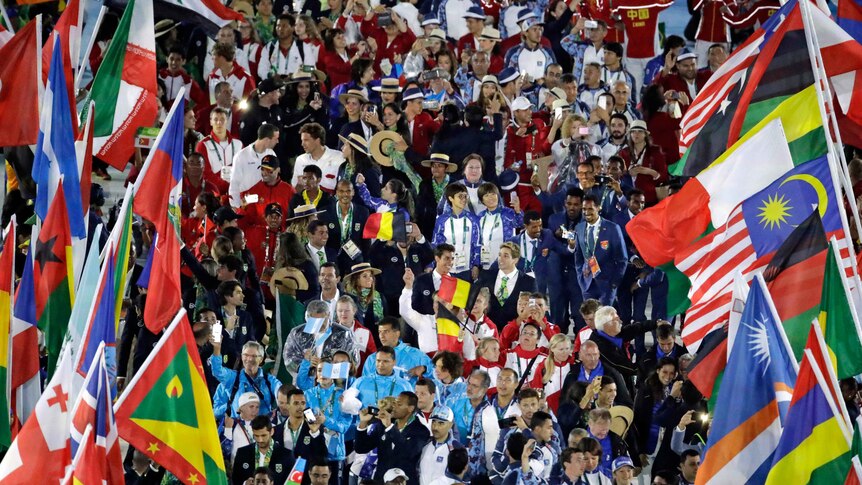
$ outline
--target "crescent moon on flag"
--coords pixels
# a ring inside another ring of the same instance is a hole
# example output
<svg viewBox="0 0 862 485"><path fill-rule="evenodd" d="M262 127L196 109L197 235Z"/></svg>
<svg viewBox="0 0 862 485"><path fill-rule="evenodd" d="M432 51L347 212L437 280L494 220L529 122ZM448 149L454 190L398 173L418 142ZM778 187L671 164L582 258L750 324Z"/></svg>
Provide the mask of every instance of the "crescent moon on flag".
<svg viewBox="0 0 862 485"><path fill-rule="evenodd" d="M818 198L818 211L821 217L824 217L829 201L828 195L825 187L819 179L809 174L795 174L785 179L779 186L783 186L784 184L793 180L798 180L808 184L816 191Z"/></svg>

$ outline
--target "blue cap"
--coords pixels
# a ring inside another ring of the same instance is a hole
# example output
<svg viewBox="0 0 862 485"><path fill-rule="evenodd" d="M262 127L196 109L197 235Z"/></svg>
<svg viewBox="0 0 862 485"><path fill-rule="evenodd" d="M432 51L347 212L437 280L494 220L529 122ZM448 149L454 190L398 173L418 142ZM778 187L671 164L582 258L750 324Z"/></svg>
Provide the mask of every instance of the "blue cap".
<svg viewBox="0 0 862 485"><path fill-rule="evenodd" d="M633 462L629 456L622 455L613 460L612 465L612 470L614 473L624 466L628 466L634 468Z"/></svg>
<svg viewBox="0 0 862 485"><path fill-rule="evenodd" d="M450 423L454 423L454 414L452 410L448 407L444 405L440 405L435 407L430 417L431 420L435 420L444 421Z"/></svg>
<svg viewBox="0 0 862 485"><path fill-rule="evenodd" d="M424 99L424 94L422 90L418 88L409 88L403 92L402 101L408 101L414 99Z"/></svg>
<svg viewBox="0 0 862 485"><path fill-rule="evenodd" d="M531 18L538 18L536 14L531 9L525 7L518 13L517 20L517 24Z"/></svg>
<svg viewBox="0 0 862 485"><path fill-rule="evenodd" d="M423 27L430 25L440 25L441 23L439 19L434 15L427 15L423 20L420 25Z"/></svg>
<svg viewBox="0 0 862 485"><path fill-rule="evenodd" d="M507 191L514 190L518 183L519 179L519 174L512 170L503 170L498 176L498 184L502 190Z"/></svg>
<svg viewBox="0 0 862 485"><path fill-rule="evenodd" d="M516 80L520 74L518 70L510 67L507 67L500 71L500 72L497 76L500 85L506 84L512 82Z"/></svg>
<svg viewBox="0 0 862 485"><path fill-rule="evenodd" d="M486 16L485 12L481 7L477 5L473 5L467 10L463 16L465 18L474 18L482 20L485 20Z"/></svg>

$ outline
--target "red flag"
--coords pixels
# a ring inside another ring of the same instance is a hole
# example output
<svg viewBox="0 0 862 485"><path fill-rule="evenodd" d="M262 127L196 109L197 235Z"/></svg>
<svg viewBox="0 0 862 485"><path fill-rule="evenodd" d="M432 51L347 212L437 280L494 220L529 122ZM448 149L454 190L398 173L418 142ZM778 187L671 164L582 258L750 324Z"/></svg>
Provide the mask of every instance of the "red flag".
<svg viewBox="0 0 862 485"><path fill-rule="evenodd" d="M182 305L180 283L180 248L175 232L170 229L157 234L151 269L146 303L144 313L144 323L150 331L157 334L168 325L176 314L176 308Z"/></svg>
<svg viewBox="0 0 862 485"><path fill-rule="evenodd" d="M39 49L41 49L41 15L22 29L0 49L0 59L4 60L0 65L0 124L3 128L0 132L0 146L36 145L39 132L39 83L41 82Z"/></svg>

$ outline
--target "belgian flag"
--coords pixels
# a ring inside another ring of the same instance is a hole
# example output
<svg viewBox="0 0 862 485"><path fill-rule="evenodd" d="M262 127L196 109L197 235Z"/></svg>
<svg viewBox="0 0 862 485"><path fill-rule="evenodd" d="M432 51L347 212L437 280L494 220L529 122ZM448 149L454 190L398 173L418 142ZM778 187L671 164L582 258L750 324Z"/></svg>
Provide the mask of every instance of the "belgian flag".
<svg viewBox="0 0 862 485"><path fill-rule="evenodd" d="M471 285L469 282L447 275L443 275L437 295L440 299L449 303L456 307L470 310L467 305L470 294Z"/></svg>
<svg viewBox="0 0 862 485"><path fill-rule="evenodd" d="M370 214L367 220L363 232L363 239L369 239L392 240L400 242L407 242L406 222L404 214L399 212L389 212L379 213Z"/></svg>
<svg viewBox="0 0 862 485"><path fill-rule="evenodd" d="M443 304L439 302L436 317L436 323L438 339L438 351L449 351L461 354L462 350L462 342L459 338L461 325L458 321L458 318Z"/></svg>

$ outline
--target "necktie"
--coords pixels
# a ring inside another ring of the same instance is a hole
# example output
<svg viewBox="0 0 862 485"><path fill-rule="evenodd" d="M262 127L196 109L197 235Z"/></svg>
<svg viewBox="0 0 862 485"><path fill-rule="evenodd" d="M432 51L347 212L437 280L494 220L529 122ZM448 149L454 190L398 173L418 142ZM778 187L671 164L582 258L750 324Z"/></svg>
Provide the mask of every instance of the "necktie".
<svg viewBox="0 0 862 485"><path fill-rule="evenodd" d="M594 254L595 236L595 226L591 225L588 230L587 241L586 240L587 246L587 250L589 258Z"/></svg>
<svg viewBox="0 0 862 485"><path fill-rule="evenodd" d="M507 298L509 293L507 288L508 278L507 276L503 276L501 282L499 290L497 294L498 299L502 305Z"/></svg>
<svg viewBox="0 0 862 485"><path fill-rule="evenodd" d="M531 249L531 253L525 265L525 269L528 273L533 270L535 262L537 255L537 246L538 240L534 239L530 244Z"/></svg>
<svg viewBox="0 0 862 485"><path fill-rule="evenodd" d="M320 266L324 265L327 261L324 253L322 250L318 250L317 253L318 258L319 262L319 266Z"/></svg>

